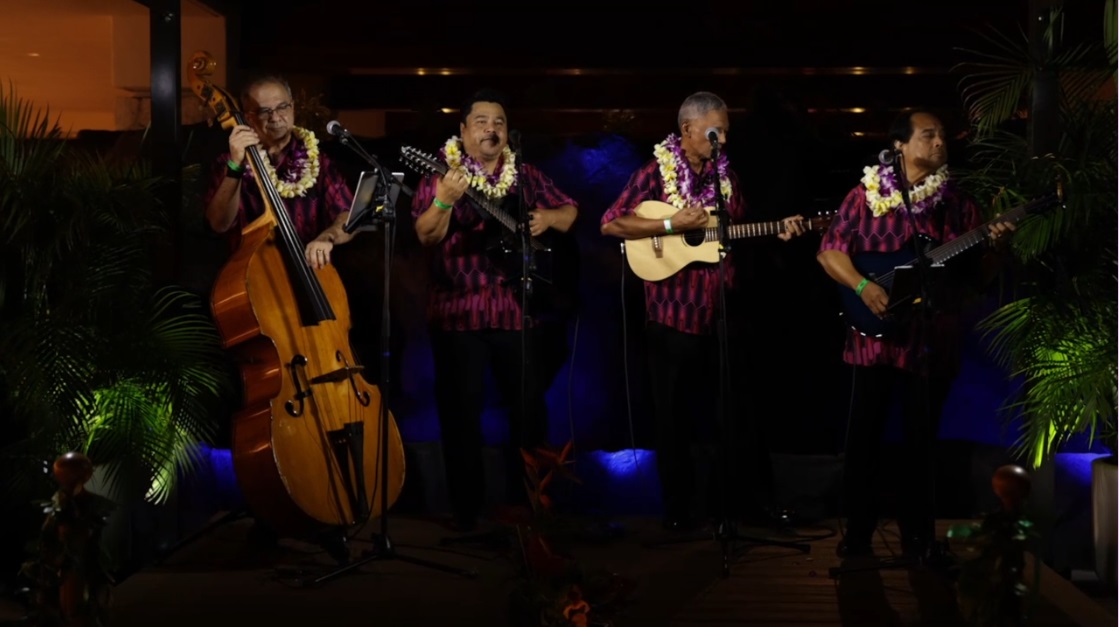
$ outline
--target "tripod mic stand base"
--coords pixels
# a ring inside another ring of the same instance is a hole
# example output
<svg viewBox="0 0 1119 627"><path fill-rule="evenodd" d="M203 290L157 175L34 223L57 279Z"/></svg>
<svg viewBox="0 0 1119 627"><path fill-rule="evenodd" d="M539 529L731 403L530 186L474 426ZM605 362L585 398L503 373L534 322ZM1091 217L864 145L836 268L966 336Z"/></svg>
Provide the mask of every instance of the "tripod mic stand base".
<svg viewBox="0 0 1119 627"><path fill-rule="evenodd" d="M361 558L350 561L331 571L316 577L299 577L306 571L295 571L296 576L290 580L295 587L313 587L329 581L374 561L396 560L468 578L475 578L479 575L477 571L459 568L428 560L400 554L396 551L395 546L389 537L384 535L374 534L371 539L375 548L364 551Z"/></svg>
<svg viewBox="0 0 1119 627"><path fill-rule="evenodd" d="M740 552L756 546L768 546L795 550L807 555L811 550L811 546L805 543L777 540L763 537L742 535L738 532L736 523L724 520L718 524L714 530L681 535L650 542L646 542L641 545L646 548L675 544L712 540L721 544L723 557L722 570L722 577L729 576L731 560ZM738 542L746 543L742 546L733 547Z"/></svg>

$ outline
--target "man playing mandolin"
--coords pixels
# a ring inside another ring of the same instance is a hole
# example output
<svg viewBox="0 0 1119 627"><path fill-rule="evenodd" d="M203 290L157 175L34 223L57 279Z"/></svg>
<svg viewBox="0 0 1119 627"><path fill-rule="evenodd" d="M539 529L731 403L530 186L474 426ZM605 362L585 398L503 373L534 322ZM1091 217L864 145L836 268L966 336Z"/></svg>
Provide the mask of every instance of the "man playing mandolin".
<svg viewBox="0 0 1119 627"><path fill-rule="evenodd" d="M712 370L718 363L718 345L713 331L720 297L718 264L693 262L662 281L645 281L647 351L650 362L658 467L665 507L664 526L673 531L691 526L690 500L696 489L690 445L697 439L699 422L710 423L711 411L694 411L705 390L717 390L718 376ZM725 145L729 124L727 105L718 95L700 91L684 99L678 114L679 135L671 134L652 151L655 157L634 173L616 201L601 217L602 234L633 240L706 228L709 220L707 209L716 206L716 194L723 194L731 223L738 223L745 217L746 209L738 179L722 150L715 163L708 129L715 131L719 145ZM677 210L665 219L650 219L634 213L642 201L662 201ZM785 218L779 238L786 241L804 232L801 215ZM724 263L730 288L735 284L733 264ZM758 506L773 506L771 495L757 495Z"/></svg>
<svg viewBox="0 0 1119 627"><path fill-rule="evenodd" d="M941 315L924 325L916 315L886 337L877 337L849 327L843 358L854 370L841 503L847 517L846 533L837 550L841 557L872 554L871 540L877 525L877 508L874 490L880 447L895 391L902 395L904 455L909 485L902 486L898 519L903 553L924 558L935 548L933 498L929 491L933 462L932 453L939 418L956 368L957 335L954 315ZM904 168L905 180L900 182L892 164L865 167L862 182L848 193L819 246L818 261L831 278L854 294L874 316L884 316L889 304L889 294L856 266L868 257L901 253L901 265L915 258L912 228L934 240L947 243L981 226L979 210L948 174L945 130L937 116L918 110L902 114L892 125L888 134ZM997 238L1014 228L1011 224L999 223L990 225L991 238ZM913 214L908 216L900 186L907 187Z"/></svg>
<svg viewBox="0 0 1119 627"><path fill-rule="evenodd" d="M289 84L282 77L264 75L248 82L241 94L242 107L251 126L237 125L230 131L229 151L217 157L211 175L211 184L204 199L206 220L215 233L225 233L235 226L240 230L265 212L262 195L247 164L246 149L258 144L267 155L266 168L286 206L305 249L306 261L317 270L329 263L333 247L350 241L353 236L342 231L352 202L352 193L344 177L327 155L320 153L317 138L312 131L295 126L295 105Z"/></svg>
<svg viewBox="0 0 1119 627"><path fill-rule="evenodd" d="M451 137L439 152L448 168L444 176L425 175L414 193L412 208L415 231L421 244L434 249L428 318L435 373L435 399L440 423L447 482L456 528L464 531L473 529L482 510L484 493L482 416L486 398L484 373L489 367L509 413L510 437L506 451L509 498L527 502L523 480L525 467L517 446L529 449L547 442L546 374L542 371L541 328L536 319L528 320L525 338L529 367L525 367L521 332L525 324L521 300L507 281L510 272L490 255L492 228L500 228L496 219L484 220L470 195L505 206L505 214L517 217L517 195L523 192L532 236L538 236L550 229L566 233L577 218L577 204L537 168L519 161L511 148L503 95L484 89L464 103L459 130L461 137ZM520 255L509 256L519 266Z"/></svg>

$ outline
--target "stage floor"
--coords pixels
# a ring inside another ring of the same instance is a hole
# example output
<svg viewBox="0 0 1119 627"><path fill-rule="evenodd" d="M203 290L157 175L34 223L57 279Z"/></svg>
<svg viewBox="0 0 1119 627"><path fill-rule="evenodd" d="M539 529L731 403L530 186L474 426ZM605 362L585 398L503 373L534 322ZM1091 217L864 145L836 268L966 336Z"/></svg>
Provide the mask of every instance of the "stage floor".
<svg viewBox="0 0 1119 627"><path fill-rule="evenodd" d="M404 626L469 625L508 625L509 594L516 582L510 556L475 544L440 548L440 538L456 537L434 521L391 517L389 531L401 555L419 557L479 573L473 580L400 561L375 561L316 587L295 587L276 567L303 567L314 576L336 564L318 546L287 542L270 551L252 549L245 539L251 521L242 518L226 522L179 550L162 564L140 571L120 583L114 593L113 627L218 627L263 624L278 627L321 623ZM952 588L944 578L930 571L898 569L846 573L832 579L829 568L841 565L834 551L839 538L827 527L798 528L798 537L771 535L772 539L808 543L810 552L740 542L727 578L722 577L722 546L711 539L648 548L643 543L664 537L655 518L617 520L623 531L617 539L575 545L575 555L589 568L603 567L634 583L623 613L610 617L614 626L818 625L963 625ZM1043 572L1043 599L1031 624L1037 626L1116 624L1113 598L1093 598L1050 571ZM877 537L876 555L888 556L898 549L893 524L886 524ZM380 527L375 520L357 537L366 538ZM358 552L368 544L356 539L351 548ZM742 528L740 534L763 533L762 529ZM940 521L941 538L952 521Z"/></svg>

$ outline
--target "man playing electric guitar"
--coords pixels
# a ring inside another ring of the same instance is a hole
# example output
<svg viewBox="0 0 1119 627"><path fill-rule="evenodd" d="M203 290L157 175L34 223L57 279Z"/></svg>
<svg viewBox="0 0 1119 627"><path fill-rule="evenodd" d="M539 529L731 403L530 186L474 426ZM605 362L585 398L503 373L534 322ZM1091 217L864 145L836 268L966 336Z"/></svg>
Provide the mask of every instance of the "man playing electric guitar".
<svg viewBox="0 0 1119 627"><path fill-rule="evenodd" d="M416 234L422 245L434 248L433 279L427 310L435 372L435 398L441 429L448 488L456 526L461 530L473 529L484 502L481 418L485 402L484 370L489 367L509 411L510 445L506 447L510 498L525 499L523 461L517 447L533 448L547 442L547 411L545 400L548 374L542 367L543 328L534 317L524 324L522 306L505 270L493 262L487 252L489 241L486 221L470 204L466 189L471 188L498 202L508 196L524 192L526 205L531 211L530 230L534 237L549 229L567 233L577 216L576 203L540 171L528 164L519 164L511 148L503 95L483 89L464 104L459 137L451 137L440 151L449 168L444 176L425 175L414 193L412 209ZM524 368L521 330L525 325L530 367Z"/></svg>
<svg viewBox="0 0 1119 627"><path fill-rule="evenodd" d="M644 281L647 316L646 333L657 447L657 461L665 508L664 527L674 531L691 526L691 498L697 489L692 471L691 446L700 433L700 422L711 423L714 410L697 406L708 394L702 392L718 383L718 374L704 369L717 366L719 353L714 326L720 299L719 266L711 263L690 264L661 281ZM726 102L708 91L690 95L681 105L678 116L679 135L672 134L652 150L655 157L634 173L617 199L601 218L602 234L632 240L707 228L710 216L704 208L716 206L716 194L722 194L731 223L741 222L747 213L737 177L721 149L716 163L711 160L714 151L707 130L715 131L719 145L725 145L729 124ZM644 201L662 201L676 208L676 213L661 220L635 215L635 209ZM800 216L786 218L779 238L786 241L803 232ZM764 508L774 506L772 494L759 494L755 500ZM728 285L734 286L734 270L729 260L724 265ZM757 455L743 455L762 464L761 473L769 471L769 465ZM761 490L768 492L772 486L766 484ZM723 512L707 512L717 518Z"/></svg>
<svg viewBox="0 0 1119 627"><path fill-rule="evenodd" d="M934 528L933 496L927 492L933 463L931 452L940 413L956 368L956 332L953 315L928 320L918 313L886 337L878 337L848 328L843 360L855 368L843 475L842 504L848 520L845 536L838 548L841 557L869 554L878 516L874 487L876 477L898 475L903 469L878 469L879 448L895 390L903 394L903 431L907 484L901 487L902 504L898 517L903 553L924 558L933 548ZM916 233L946 243L981 226L980 212L948 174L945 132L940 120L928 112L915 111L901 115L893 124L889 133L893 149L899 152L904 176L897 175L892 164L866 167L860 184L848 193L821 242L817 260L832 279L858 297L875 316L884 316L890 303L887 292L857 268L857 260L868 255L895 253L912 246ZM991 238L998 238L1013 228L1010 223L992 223ZM907 187L913 214L907 212L900 186Z"/></svg>

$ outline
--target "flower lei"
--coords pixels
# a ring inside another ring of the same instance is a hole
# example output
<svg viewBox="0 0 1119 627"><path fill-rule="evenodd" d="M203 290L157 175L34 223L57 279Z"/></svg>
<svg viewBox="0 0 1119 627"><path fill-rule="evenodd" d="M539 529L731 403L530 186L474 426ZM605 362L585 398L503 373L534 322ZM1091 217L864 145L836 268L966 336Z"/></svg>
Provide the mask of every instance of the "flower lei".
<svg viewBox="0 0 1119 627"><path fill-rule="evenodd" d="M680 209L696 205L706 207L713 206L715 202L714 186L710 183L705 185L699 197L693 195L694 184L693 180L694 174L685 156L680 143L680 137L671 133L663 142L654 146L653 152L658 162L666 196L669 203ZM720 190L724 198L729 198L732 192L732 187L727 173L728 161L725 153L720 153L716 163L716 169L719 176Z"/></svg>
<svg viewBox="0 0 1119 627"><path fill-rule="evenodd" d="M887 214L900 207L904 209L904 203L893 166L878 165L864 167L864 176L861 180L866 189L866 200L875 218ZM918 214L937 204L942 197L949 179L947 165L942 165L936 172L925 178L922 182L911 189L909 194L912 205L912 213Z"/></svg>
<svg viewBox="0 0 1119 627"><path fill-rule="evenodd" d="M463 168L470 176L470 185L490 198L497 199L504 197L515 183L517 178L516 156L507 144L503 149L501 166L491 174L487 173L483 165L471 156L464 153L461 147L461 139L457 136L452 136L440 150L440 155L450 168Z"/></svg>
<svg viewBox="0 0 1119 627"><path fill-rule="evenodd" d="M305 196L306 191L316 183L320 169L318 140L312 131L298 127L293 127L292 132L301 141L302 145L295 148L292 157L283 164L281 174L277 172L268 159L263 160L266 171L273 184L283 198L292 198L296 196Z"/></svg>

